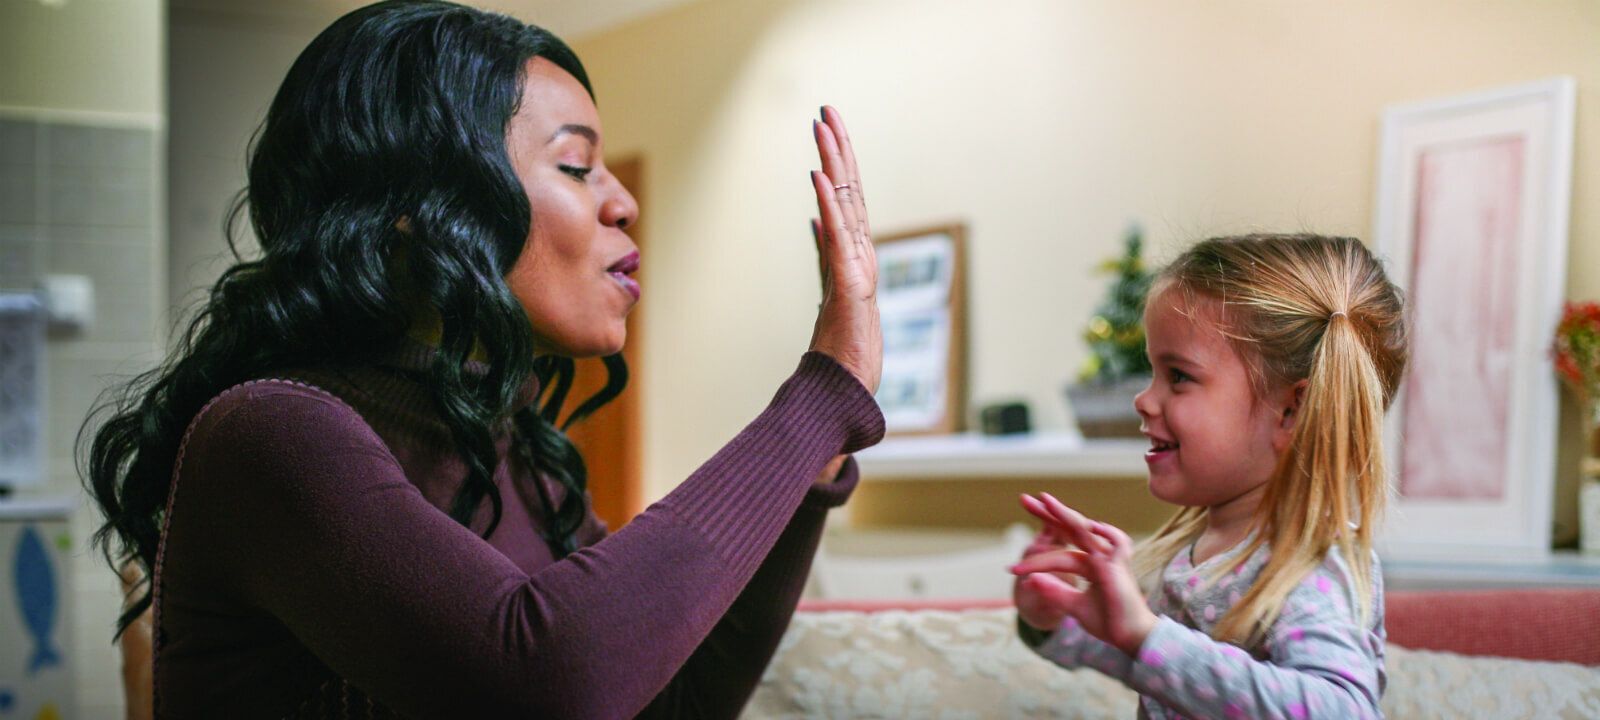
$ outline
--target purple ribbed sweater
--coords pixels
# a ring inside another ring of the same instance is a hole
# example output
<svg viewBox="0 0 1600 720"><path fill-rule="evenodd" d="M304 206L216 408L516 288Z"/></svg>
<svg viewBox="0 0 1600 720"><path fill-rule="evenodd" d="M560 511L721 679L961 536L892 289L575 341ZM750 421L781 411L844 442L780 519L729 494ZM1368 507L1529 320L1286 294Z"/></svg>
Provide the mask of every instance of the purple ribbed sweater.
<svg viewBox="0 0 1600 720"><path fill-rule="evenodd" d="M504 500L503 517L492 537L479 537L490 516L486 501L469 530L444 512L466 472L422 384L392 367L296 372L235 387L219 395L193 420L180 455L155 575L157 717L537 717L541 718L734 717L747 700L784 631L806 578L827 509L845 502L857 480L853 459L830 486L812 482L830 458L871 445L883 435L883 419L872 397L855 378L825 355L809 352L763 413L676 489L611 536L591 514L580 534L581 550L557 562L540 536L543 519L538 493L527 489L532 474L501 436L495 479ZM401 371L424 368L428 352L416 348L393 362ZM556 503L562 490L546 482Z"/></svg>

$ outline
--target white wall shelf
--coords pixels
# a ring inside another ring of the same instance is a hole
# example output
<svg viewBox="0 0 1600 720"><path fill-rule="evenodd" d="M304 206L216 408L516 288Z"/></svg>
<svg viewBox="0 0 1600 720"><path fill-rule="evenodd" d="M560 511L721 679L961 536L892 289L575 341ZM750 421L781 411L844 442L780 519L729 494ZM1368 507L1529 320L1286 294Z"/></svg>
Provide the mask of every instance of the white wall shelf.
<svg viewBox="0 0 1600 720"><path fill-rule="evenodd" d="M953 435L893 437L856 455L863 477L871 481L970 478L1066 477L1117 477L1142 478L1147 475L1143 454L1149 445L1145 439L1085 439L1074 432L1057 431L1005 436L988 436L970 433Z"/></svg>
<svg viewBox="0 0 1600 720"><path fill-rule="evenodd" d="M1553 551L1548 557L1520 559L1440 560L1382 558L1387 588L1402 590L1542 588L1600 588L1600 556L1580 554L1570 550Z"/></svg>

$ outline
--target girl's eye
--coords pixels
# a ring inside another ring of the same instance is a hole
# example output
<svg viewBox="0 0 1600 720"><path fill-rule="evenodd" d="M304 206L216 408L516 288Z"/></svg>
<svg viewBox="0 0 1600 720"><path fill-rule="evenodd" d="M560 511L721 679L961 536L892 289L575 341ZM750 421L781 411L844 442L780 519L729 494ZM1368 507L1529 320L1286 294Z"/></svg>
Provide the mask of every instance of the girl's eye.
<svg viewBox="0 0 1600 720"><path fill-rule="evenodd" d="M1172 369L1169 371L1170 375L1170 382L1173 384L1178 384L1182 382L1192 380L1192 377L1191 377L1182 371L1177 369Z"/></svg>
<svg viewBox="0 0 1600 720"><path fill-rule="evenodd" d="M585 181L588 175L592 172L593 168L587 167L575 166L562 164L557 166L561 171L580 181Z"/></svg>

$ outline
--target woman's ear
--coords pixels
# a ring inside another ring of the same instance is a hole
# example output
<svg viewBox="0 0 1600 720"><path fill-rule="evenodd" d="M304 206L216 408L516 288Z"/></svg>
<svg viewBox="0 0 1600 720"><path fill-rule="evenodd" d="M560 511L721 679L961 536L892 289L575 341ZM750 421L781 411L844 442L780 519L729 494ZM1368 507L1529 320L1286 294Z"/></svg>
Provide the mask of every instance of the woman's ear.
<svg viewBox="0 0 1600 720"><path fill-rule="evenodd" d="M1277 421L1273 436L1274 451L1281 453L1287 448L1293 433L1309 382L1307 379L1301 379L1281 391L1274 408L1277 412Z"/></svg>

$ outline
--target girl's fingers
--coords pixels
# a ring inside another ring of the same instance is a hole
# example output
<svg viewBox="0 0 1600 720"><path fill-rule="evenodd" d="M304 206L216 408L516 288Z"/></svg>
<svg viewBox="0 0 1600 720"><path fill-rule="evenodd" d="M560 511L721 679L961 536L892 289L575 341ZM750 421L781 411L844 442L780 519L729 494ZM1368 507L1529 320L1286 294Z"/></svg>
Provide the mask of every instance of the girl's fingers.
<svg viewBox="0 0 1600 720"><path fill-rule="evenodd" d="M1048 493L1040 493L1040 504L1051 517L1059 524L1070 531L1074 543L1085 549L1106 552L1111 549L1108 543L1091 532L1091 522L1085 516L1070 508Z"/></svg>
<svg viewBox="0 0 1600 720"><path fill-rule="evenodd" d="M1086 526L1081 527L1063 518L1046 506L1044 502L1032 496L1023 495L1020 501L1026 510L1044 523L1044 528L1056 534L1065 542L1084 548L1095 547L1091 543L1097 542Z"/></svg>
<svg viewBox="0 0 1600 720"><path fill-rule="evenodd" d="M1081 551L1067 550L1060 550L1028 556L1008 569L1013 575L1024 575L1041 572L1050 572L1084 576L1089 570L1089 561L1087 555Z"/></svg>
<svg viewBox="0 0 1600 720"><path fill-rule="evenodd" d="M1119 559L1126 559L1131 557L1133 548L1131 538L1118 528L1109 524L1101 522L1094 522L1091 528L1094 533L1111 545L1111 552Z"/></svg>
<svg viewBox="0 0 1600 720"><path fill-rule="evenodd" d="M1037 573L1025 576L1022 580L1023 585L1037 594L1048 603L1071 614L1077 614L1086 596L1084 591L1077 588L1063 579L1047 573Z"/></svg>

